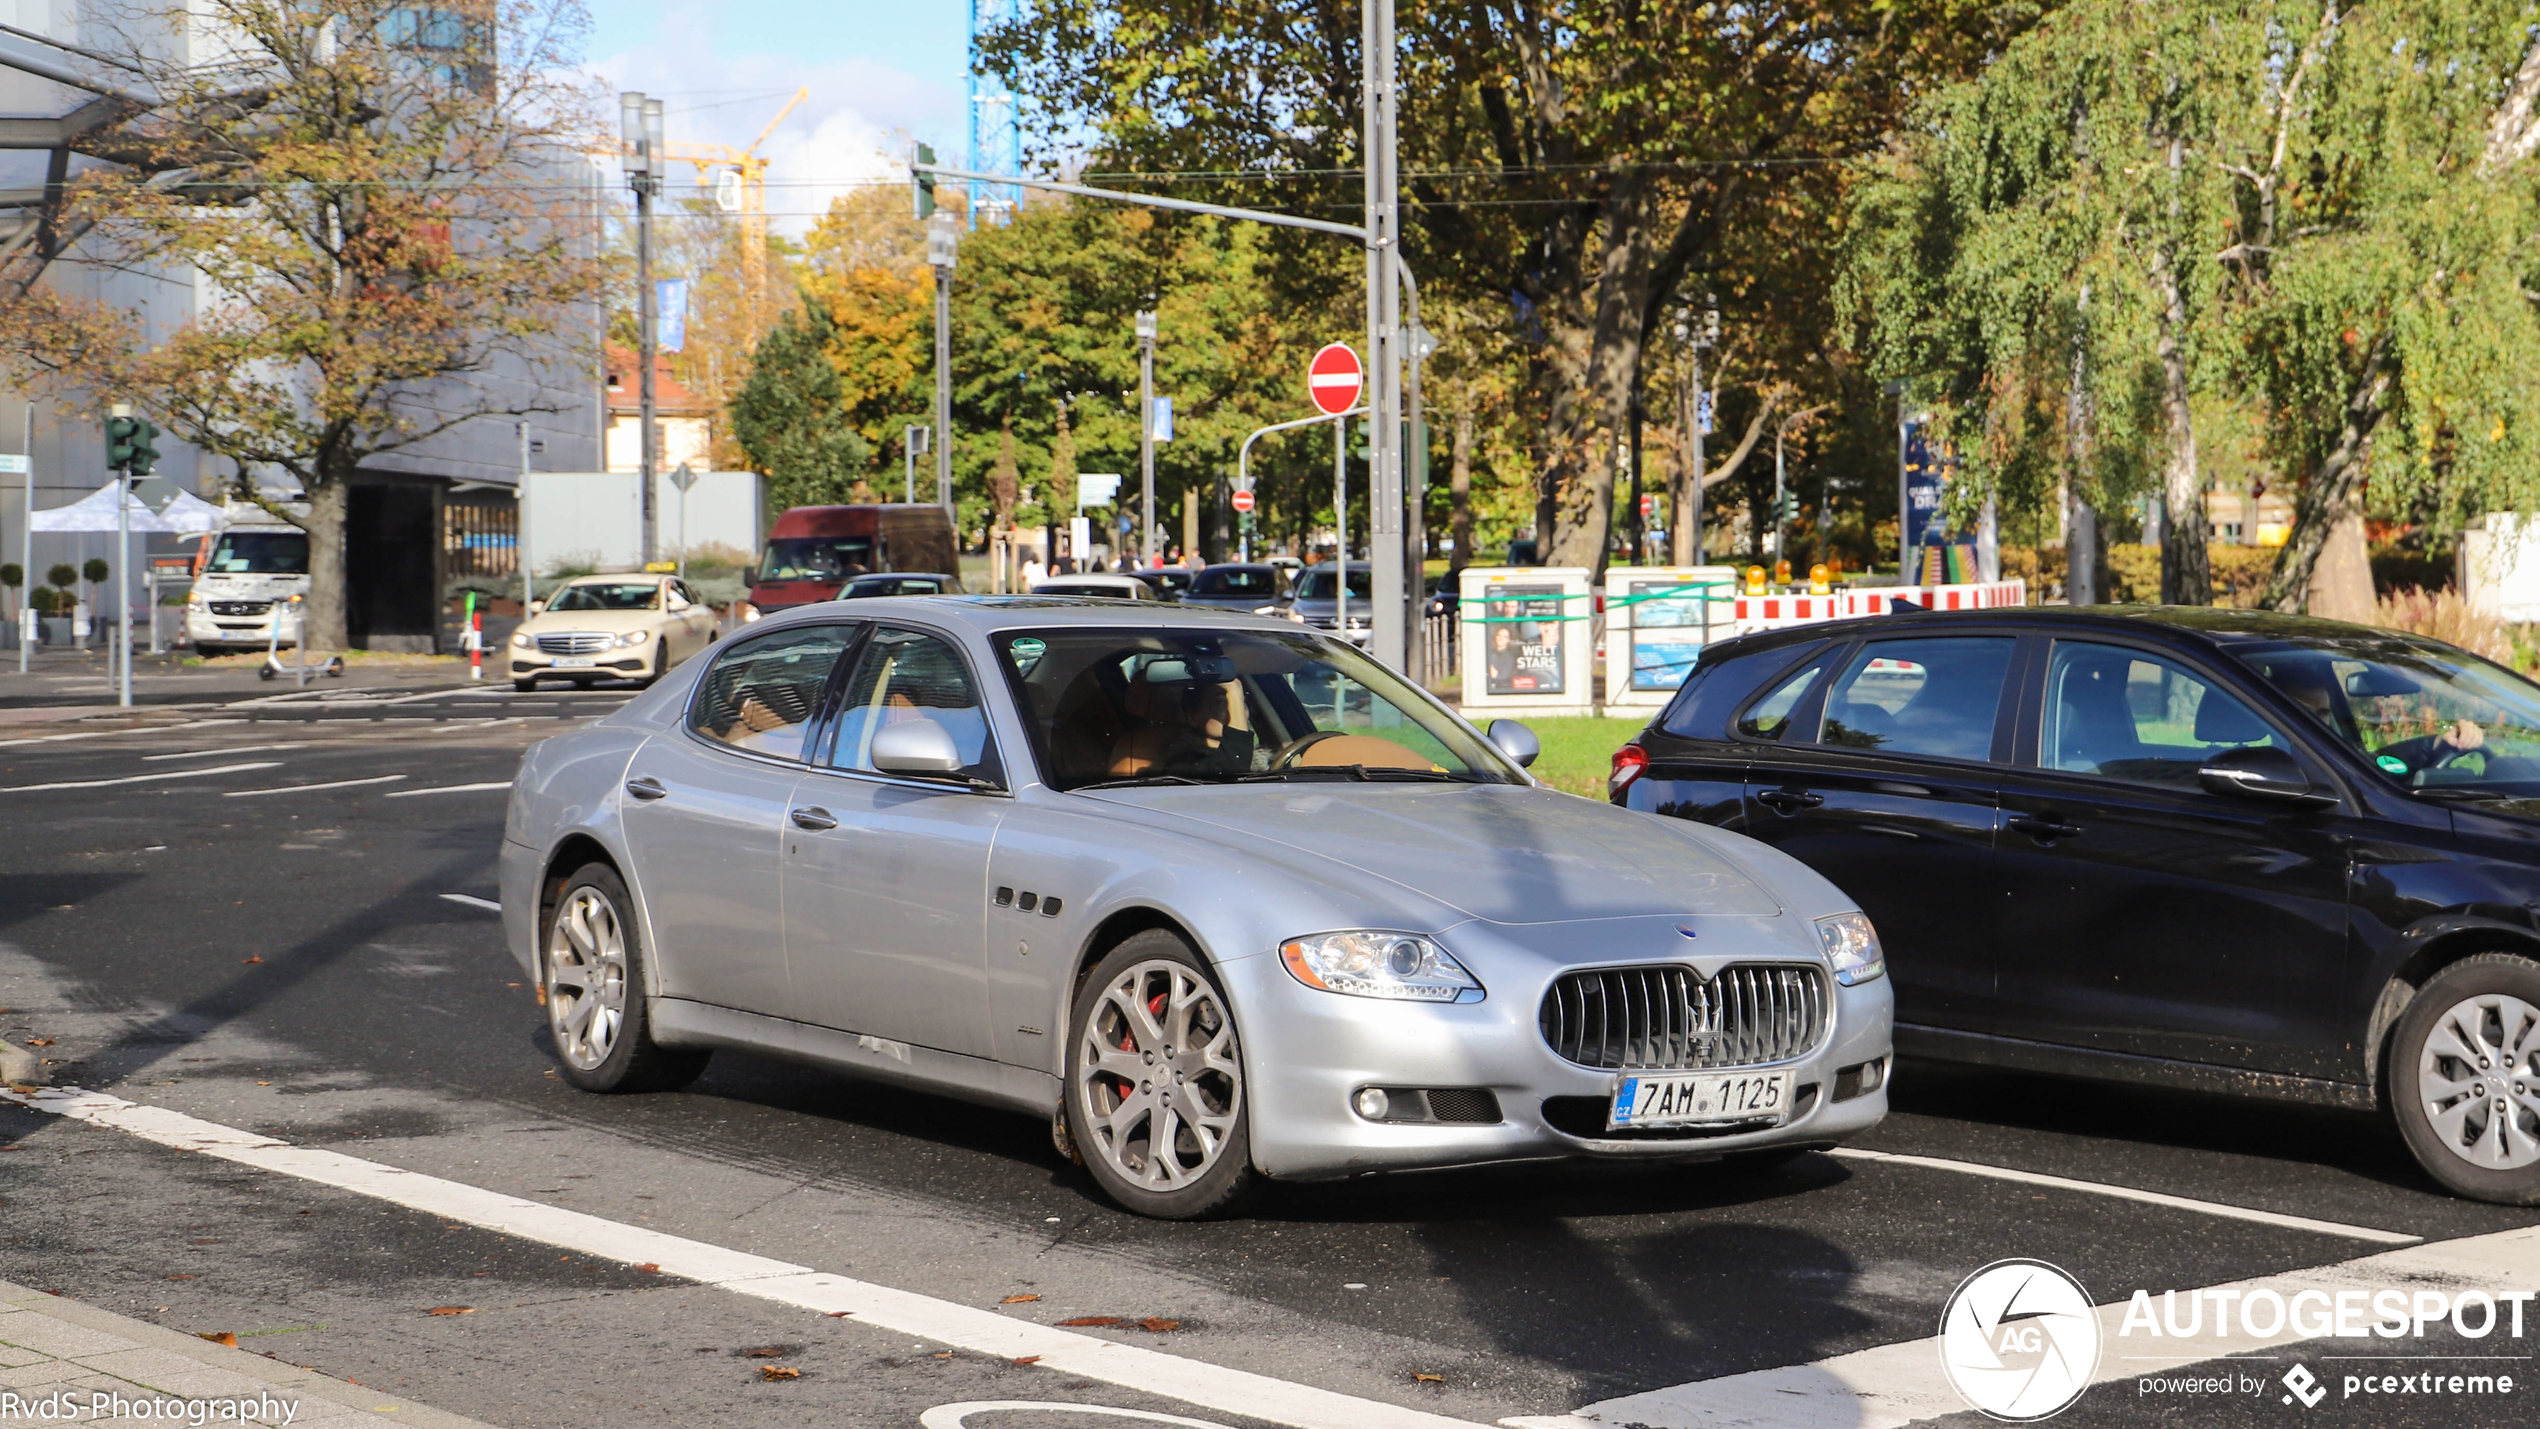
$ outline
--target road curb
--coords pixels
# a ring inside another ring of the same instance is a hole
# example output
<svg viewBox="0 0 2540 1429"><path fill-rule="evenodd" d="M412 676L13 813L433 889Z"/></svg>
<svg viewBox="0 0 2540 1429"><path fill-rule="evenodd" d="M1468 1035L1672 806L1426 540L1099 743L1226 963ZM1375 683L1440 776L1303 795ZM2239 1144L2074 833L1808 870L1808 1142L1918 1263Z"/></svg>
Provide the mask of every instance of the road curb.
<svg viewBox="0 0 2540 1429"><path fill-rule="evenodd" d="M0 1307L37 1314L55 1321L112 1336L147 1349L181 1357L210 1368L257 1381L282 1395L321 1401L368 1416L394 1415L374 1422L443 1429L493 1429L483 1423L385 1392L363 1387L255 1353L224 1346L197 1336L124 1316L70 1299L0 1280Z"/></svg>

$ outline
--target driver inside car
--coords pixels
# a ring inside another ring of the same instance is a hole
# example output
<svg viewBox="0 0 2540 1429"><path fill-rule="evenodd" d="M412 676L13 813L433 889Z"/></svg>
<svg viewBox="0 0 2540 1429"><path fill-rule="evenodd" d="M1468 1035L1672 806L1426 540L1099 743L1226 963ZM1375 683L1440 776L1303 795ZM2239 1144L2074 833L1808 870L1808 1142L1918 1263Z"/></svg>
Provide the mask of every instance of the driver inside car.
<svg viewBox="0 0 2540 1429"><path fill-rule="evenodd" d="M1123 711L1138 722L1115 742L1107 772L1111 777L1130 777L1153 773L1232 774L1252 771L1257 748L1244 691L1231 660L1222 655L1152 658L1143 664L1124 692Z"/></svg>
<svg viewBox="0 0 2540 1429"><path fill-rule="evenodd" d="M2346 734L2357 743L2352 707L2337 684L2333 668L2319 663L2286 662L2280 667L2271 664L2260 667L2274 685L2332 729ZM2484 729L2471 719L2461 718L2429 733L2383 745L2372 751L2381 767L2394 773L2415 774L2440 765L2459 755L2483 749L2487 741ZM2405 767L2394 770L2391 760Z"/></svg>

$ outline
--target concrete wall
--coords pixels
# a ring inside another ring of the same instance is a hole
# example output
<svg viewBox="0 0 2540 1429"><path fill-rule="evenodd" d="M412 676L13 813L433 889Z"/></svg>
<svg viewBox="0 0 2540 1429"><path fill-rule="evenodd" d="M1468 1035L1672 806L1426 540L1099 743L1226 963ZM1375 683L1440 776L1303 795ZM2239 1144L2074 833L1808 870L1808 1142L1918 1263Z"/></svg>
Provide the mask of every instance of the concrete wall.
<svg viewBox="0 0 2540 1429"><path fill-rule="evenodd" d="M638 569L639 475L615 472L538 472L531 479L524 542L535 572L543 577L562 564L606 570ZM756 554L762 542L762 478L752 472L710 472L701 474L686 499L686 536L681 535L681 499L665 472L656 477L659 558L674 559L681 548L720 544Z"/></svg>

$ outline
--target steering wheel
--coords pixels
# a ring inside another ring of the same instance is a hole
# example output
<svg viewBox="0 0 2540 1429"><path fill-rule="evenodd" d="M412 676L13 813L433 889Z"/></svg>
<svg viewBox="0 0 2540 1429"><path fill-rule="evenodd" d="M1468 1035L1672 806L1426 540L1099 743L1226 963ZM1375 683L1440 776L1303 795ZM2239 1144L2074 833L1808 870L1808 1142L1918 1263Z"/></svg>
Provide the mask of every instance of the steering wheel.
<svg viewBox="0 0 2540 1429"><path fill-rule="evenodd" d="M1343 731L1317 731L1303 736L1282 746L1270 761L1269 768L1273 771L1297 767L1300 756L1313 746L1323 741L1342 736Z"/></svg>

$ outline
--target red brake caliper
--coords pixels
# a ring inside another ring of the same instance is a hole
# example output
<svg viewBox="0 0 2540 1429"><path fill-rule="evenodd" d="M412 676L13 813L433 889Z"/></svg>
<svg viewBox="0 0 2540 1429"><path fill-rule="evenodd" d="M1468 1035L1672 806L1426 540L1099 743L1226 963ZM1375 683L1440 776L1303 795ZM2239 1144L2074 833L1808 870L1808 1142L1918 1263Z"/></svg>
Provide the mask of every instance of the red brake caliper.
<svg viewBox="0 0 2540 1429"><path fill-rule="evenodd" d="M1167 994L1157 994L1149 1002L1148 1009L1151 1015L1159 1017L1167 1001ZM1134 1051L1134 1033L1124 1032L1124 1037L1119 1049L1123 1051Z"/></svg>

